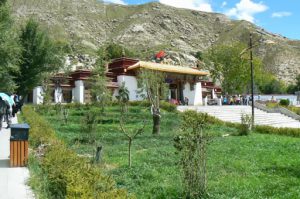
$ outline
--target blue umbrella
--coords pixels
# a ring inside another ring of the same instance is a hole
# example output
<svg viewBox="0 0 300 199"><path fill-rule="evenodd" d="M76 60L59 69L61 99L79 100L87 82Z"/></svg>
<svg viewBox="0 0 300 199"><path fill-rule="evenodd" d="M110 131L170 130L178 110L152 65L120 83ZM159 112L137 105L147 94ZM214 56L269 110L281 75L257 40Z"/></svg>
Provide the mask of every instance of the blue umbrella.
<svg viewBox="0 0 300 199"><path fill-rule="evenodd" d="M3 100L5 100L12 106L14 104L14 100L8 95L4 93L0 92L0 96L1 96Z"/></svg>

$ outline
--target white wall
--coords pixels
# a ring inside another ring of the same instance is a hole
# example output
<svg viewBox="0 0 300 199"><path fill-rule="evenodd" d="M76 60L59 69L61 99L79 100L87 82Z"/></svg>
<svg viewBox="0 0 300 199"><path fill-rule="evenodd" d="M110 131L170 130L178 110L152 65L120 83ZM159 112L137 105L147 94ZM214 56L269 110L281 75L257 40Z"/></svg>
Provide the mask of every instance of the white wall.
<svg viewBox="0 0 300 199"><path fill-rule="evenodd" d="M201 82L194 84L194 90L191 91L190 88L190 83L186 83L184 86L183 95L189 99L189 105L201 105L203 104L202 97L202 89Z"/></svg>
<svg viewBox="0 0 300 199"><path fill-rule="evenodd" d="M39 87L34 88L33 93L33 104L42 104L43 102L43 98L42 93L43 95L43 90L41 86L37 86Z"/></svg>
<svg viewBox="0 0 300 199"><path fill-rule="evenodd" d="M186 83L184 86L183 92L183 96L188 98L189 100L189 105L194 105L195 95L195 88L194 90L190 90L190 83Z"/></svg>
<svg viewBox="0 0 300 199"><path fill-rule="evenodd" d="M192 105L203 105L202 94L202 87L201 82L197 82L199 83L196 83L195 88L195 93L194 104Z"/></svg>
<svg viewBox="0 0 300 199"><path fill-rule="evenodd" d="M75 86L73 94L74 94L74 102L84 103L84 82L81 80L77 80L79 81L75 81Z"/></svg>
<svg viewBox="0 0 300 199"><path fill-rule="evenodd" d="M57 87L56 89L55 87L54 94L54 99L55 103L61 103L63 101L62 96L63 98L62 92L62 88L61 87Z"/></svg>
<svg viewBox="0 0 300 199"><path fill-rule="evenodd" d="M117 77L117 79L119 87L122 86L122 83L125 82L125 85L129 91L129 100L132 101L142 100L142 98L138 95L137 91L138 89L138 85L137 80L135 76L131 76L121 75Z"/></svg>

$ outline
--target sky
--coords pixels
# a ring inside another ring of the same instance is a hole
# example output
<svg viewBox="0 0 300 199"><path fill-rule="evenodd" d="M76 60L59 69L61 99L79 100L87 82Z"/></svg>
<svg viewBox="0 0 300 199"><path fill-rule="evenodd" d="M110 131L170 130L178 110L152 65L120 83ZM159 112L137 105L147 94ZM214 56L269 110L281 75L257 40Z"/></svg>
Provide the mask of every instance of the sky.
<svg viewBox="0 0 300 199"><path fill-rule="evenodd" d="M270 32L279 34L288 38L300 40L300 0L266 0L262 1L256 0L156 0L161 3L172 6L181 8L185 8L209 12L213 12L222 13L233 19L241 19L249 21L261 27ZM107 0L105 1L109 2L127 5L141 4L153 1L155 0Z"/></svg>

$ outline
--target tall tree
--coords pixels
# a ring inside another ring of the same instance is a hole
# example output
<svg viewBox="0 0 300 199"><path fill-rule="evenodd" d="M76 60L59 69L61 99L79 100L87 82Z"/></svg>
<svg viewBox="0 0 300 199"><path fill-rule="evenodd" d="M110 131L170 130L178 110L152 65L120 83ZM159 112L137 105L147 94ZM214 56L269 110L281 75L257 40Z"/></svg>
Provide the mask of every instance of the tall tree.
<svg viewBox="0 0 300 199"><path fill-rule="evenodd" d="M165 74L159 71L157 71L142 69L139 73L139 86L141 90L140 92L148 99L151 105L151 111L153 119L153 129L152 134L156 135L160 133L160 121L161 117L160 108L160 100L165 98L167 91L167 87L165 81Z"/></svg>
<svg viewBox="0 0 300 199"><path fill-rule="evenodd" d="M13 92L17 87L14 78L13 73L17 73L19 69L18 66L20 50L20 45L19 47L17 36L12 27L13 26L13 22L9 8L4 0L0 0L0 90L6 92Z"/></svg>
<svg viewBox="0 0 300 199"><path fill-rule="evenodd" d="M18 93L24 96L28 94L34 87L38 86L42 82L45 77L45 74L51 74L51 72L56 72L61 67L63 67L63 55L62 48L52 39L51 39L46 30L43 30L35 20L30 19L22 29L21 28L20 43L23 49L21 58L20 69L20 73L18 73L16 80L18 84Z"/></svg>
<svg viewBox="0 0 300 199"><path fill-rule="evenodd" d="M249 87L250 77L251 79L250 72L250 67L249 60L245 53L241 58L241 52L247 47L240 43L235 43L231 45L222 45L214 47L210 49L205 53L204 58L206 63L206 67L210 72L212 77L216 82L216 80L220 81L223 89L227 93L232 93L230 94L246 92ZM262 76L261 61L255 57L254 62L255 71L255 75L256 83L260 81Z"/></svg>

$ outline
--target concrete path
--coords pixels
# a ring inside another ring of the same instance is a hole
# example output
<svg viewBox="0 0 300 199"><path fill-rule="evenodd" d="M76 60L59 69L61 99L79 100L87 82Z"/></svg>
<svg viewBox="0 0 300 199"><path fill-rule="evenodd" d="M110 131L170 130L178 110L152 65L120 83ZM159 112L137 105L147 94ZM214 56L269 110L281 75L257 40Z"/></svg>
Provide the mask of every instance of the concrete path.
<svg viewBox="0 0 300 199"><path fill-rule="evenodd" d="M34 199L34 196L30 188L26 184L27 180L29 177L29 172L26 167L12 168L9 167L9 160L10 150L9 143L10 133L10 129L3 128L0 132L0 199ZM17 119L16 117L12 119L12 123L17 123ZM2 127L6 127L6 122L4 122Z"/></svg>

